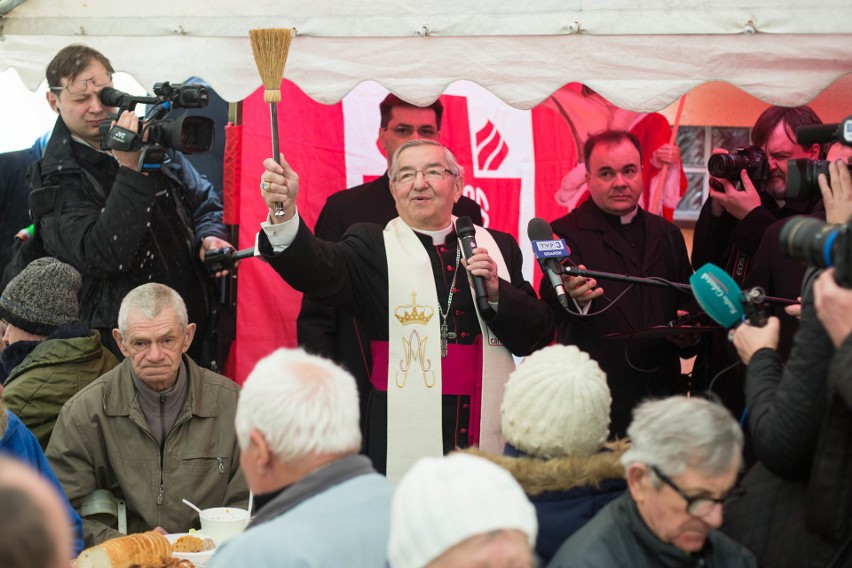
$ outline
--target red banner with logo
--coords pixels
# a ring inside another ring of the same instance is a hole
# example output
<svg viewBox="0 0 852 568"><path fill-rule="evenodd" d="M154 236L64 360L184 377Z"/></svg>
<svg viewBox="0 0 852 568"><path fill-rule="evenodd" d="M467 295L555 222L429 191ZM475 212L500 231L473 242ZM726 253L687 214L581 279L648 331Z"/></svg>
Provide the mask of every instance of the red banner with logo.
<svg viewBox="0 0 852 568"><path fill-rule="evenodd" d="M567 180L577 168L581 153L571 122L555 105L544 104L529 112L511 108L474 83L462 82L452 84L441 98L444 109L440 140L452 150L465 172L464 193L481 206L485 226L515 235L525 256L525 275L537 285L540 275L530 252L525 226L532 217L541 217L549 222L561 216L584 197L576 198L573 204L565 200ZM328 195L382 175L387 166L377 142L380 119L378 105L388 92L376 83L363 83L337 105L319 105L289 82L284 80L278 112L281 150L301 178L297 204L300 215L312 228ZM297 346L296 322L302 295L291 288L261 260L251 259L240 264L238 284L237 339L231 354L236 381L242 383L258 359L281 347ZM243 102L241 156L239 174L239 249L252 247L267 210L258 190L263 160L271 155L270 111L260 89ZM574 85L563 88L577 91Z"/></svg>

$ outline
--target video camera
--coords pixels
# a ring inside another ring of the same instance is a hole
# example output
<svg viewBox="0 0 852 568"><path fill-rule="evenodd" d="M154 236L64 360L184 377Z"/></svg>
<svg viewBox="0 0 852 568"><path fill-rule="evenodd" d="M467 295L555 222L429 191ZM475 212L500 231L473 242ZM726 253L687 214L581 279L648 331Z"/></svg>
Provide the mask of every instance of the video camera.
<svg viewBox="0 0 852 568"><path fill-rule="evenodd" d="M733 153L726 153L712 154L707 163L707 169L712 177L727 179L736 185L741 179L740 172L745 170L750 180L757 186L769 177L769 161L764 151L756 146L737 147Z"/></svg>
<svg viewBox="0 0 852 568"><path fill-rule="evenodd" d="M118 107L118 112L107 119L100 126L102 148L123 151L144 151L140 161L144 169L158 168L165 159L165 149L174 149L189 154L209 151L214 143L215 123L211 118L199 116L184 116L176 118L164 118L173 110L179 108L203 108L209 103L208 88L195 84L173 84L162 82L154 85L154 97L131 95L106 86L100 93L100 100L105 106ZM112 124L124 110L134 110L137 104L153 105L139 125L139 132L134 132Z"/></svg>
<svg viewBox="0 0 852 568"><path fill-rule="evenodd" d="M828 168L829 162L825 160L802 159L788 160L787 191L786 198L790 201L806 201L821 198L821 192L818 182L819 173L824 173L830 184L830 176ZM803 126L796 128L796 142L801 145L821 144L838 142L847 146L852 146L852 116L848 116L840 123ZM848 165L851 174L852 165Z"/></svg>
<svg viewBox="0 0 852 568"><path fill-rule="evenodd" d="M795 217L786 223L782 229L779 240L782 253L789 259L811 266L823 268L832 267L836 269L835 279L840 286L852 289L852 231L849 223L837 226L811 217ZM822 196L817 180L818 173L823 172L828 177L828 162L815 160L788 160L788 199L800 198L805 195L810 195L807 199ZM798 144L805 145L839 142L852 147L852 115L839 124L814 125L798 127L796 131L796 140ZM805 177L799 174L801 170L806 171Z"/></svg>
<svg viewBox="0 0 852 568"><path fill-rule="evenodd" d="M811 266L823 268L832 267L836 269L835 279L840 286L852 289L852 237L849 223L837 226L811 217L794 217L783 226L779 239L782 253L789 259Z"/></svg>

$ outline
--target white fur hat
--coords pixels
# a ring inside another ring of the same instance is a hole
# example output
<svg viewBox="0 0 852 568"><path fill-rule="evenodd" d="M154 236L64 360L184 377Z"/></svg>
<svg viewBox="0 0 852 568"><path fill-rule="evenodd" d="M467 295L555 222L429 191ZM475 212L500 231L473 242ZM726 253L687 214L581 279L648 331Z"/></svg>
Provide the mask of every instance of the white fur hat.
<svg viewBox="0 0 852 568"><path fill-rule="evenodd" d="M576 455L590 455L598 450L608 437L610 418L611 395L605 375L596 362L575 346L553 345L532 353L512 372L506 385L501 409L502 431L508 442L520 451L536 457L553 458Z"/></svg>
<svg viewBox="0 0 852 568"><path fill-rule="evenodd" d="M441 458L421 458L404 476L395 491L391 505L388 559L391 568L421 568L454 546L473 536L498 530L517 529L527 535L531 550L534 546L538 527L535 509L511 474L499 466L483 458L465 454L452 454Z"/></svg>

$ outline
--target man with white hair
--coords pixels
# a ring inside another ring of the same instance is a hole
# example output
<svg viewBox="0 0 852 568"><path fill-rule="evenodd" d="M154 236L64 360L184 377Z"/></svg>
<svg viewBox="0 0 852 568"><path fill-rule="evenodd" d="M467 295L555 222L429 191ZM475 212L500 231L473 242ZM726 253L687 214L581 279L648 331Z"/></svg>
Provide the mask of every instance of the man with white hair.
<svg viewBox="0 0 852 568"><path fill-rule="evenodd" d="M332 362L300 350L280 349L258 363L245 382L237 409L236 428L241 450L241 464L250 488L256 495L257 513L246 532L230 541L217 552L208 568L243 566L253 567L324 566L376 567L384 566L389 526L389 512L393 484L374 470L368 458L358 455L361 444L358 395L354 378Z"/></svg>
<svg viewBox="0 0 852 568"><path fill-rule="evenodd" d="M538 527L534 508L515 479L505 469L483 458L461 452L440 458L421 458L403 477L394 495L391 510L391 529L388 545L388 567L393 568L444 568L484 566L491 568L532 568L534 560L532 551Z"/></svg>
<svg viewBox="0 0 852 568"><path fill-rule="evenodd" d="M632 447L622 455L629 491L608 505L589 523L563 543L549 567L596 567L607 566L660 567L703 566L756 567L755 558L746 549L718 531L723 519L722 506L726 500L740 493L736 483L742 456L743 435L727 408L703 399L678 396L644 403L636 408L628 433Z"/></svg>
<svg viewBox="0 0 852 568"><path fill-rule="evenodd" d="M199 367L186 353L193 339L196 324L188 322L187 308L178 292L162 284L150 283L132 289L121 302L114 337L126 359L69 400L60 411L46 454L72 505L82 513L85 543L90 546L126 533L154 530L164 533L184 532L199 525L198 514L181 502L184 498L203 508L228 506L245 507L249 491L239 465L239 450L233 426L240 387L228 378ZM126 501L126 528L122 531L103 523L103 515L87 518L83 513L96 490L107 490L115 500Z"/></svg>

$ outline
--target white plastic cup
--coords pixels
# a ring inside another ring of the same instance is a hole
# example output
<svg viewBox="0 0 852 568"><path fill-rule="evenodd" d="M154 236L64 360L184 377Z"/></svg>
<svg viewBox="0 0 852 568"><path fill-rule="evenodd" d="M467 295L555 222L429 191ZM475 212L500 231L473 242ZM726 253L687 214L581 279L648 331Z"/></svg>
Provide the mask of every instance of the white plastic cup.
<svg viewBox="0 0 852 568"><path fill-rule="evenodd" d="M233 507L220 507L214 508L204 509L200 515L201 528L202 532L215 538L223 542L243 532L249 520L249 513L247 510Z"/></svg>

